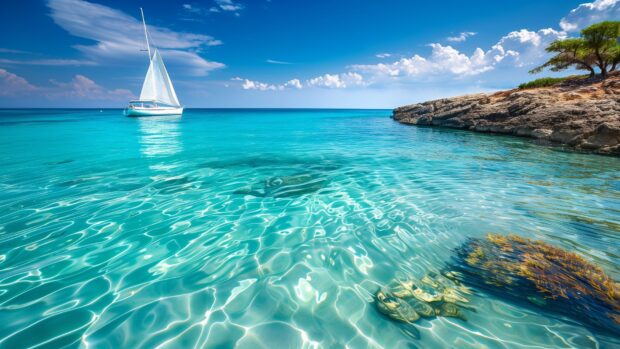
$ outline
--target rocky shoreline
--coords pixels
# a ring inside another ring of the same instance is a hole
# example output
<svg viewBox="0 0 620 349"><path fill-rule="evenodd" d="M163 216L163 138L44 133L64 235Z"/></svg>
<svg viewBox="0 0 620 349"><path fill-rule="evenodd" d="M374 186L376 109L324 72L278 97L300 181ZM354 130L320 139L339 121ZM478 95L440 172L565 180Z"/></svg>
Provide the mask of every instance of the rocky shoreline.
<svg viewBox="0 0 620 349"><path fill-rule="evenodd" d="M396 108L393 112L393 119L403 124L455 128L481 132L507 134L532 138L547 142L563 145L573 149L609 155L620 156L620 74L616 73L604 79L597 78L566 81L550 87L527 89L516 89L487 94L483 93L429 101Z"/></svg>

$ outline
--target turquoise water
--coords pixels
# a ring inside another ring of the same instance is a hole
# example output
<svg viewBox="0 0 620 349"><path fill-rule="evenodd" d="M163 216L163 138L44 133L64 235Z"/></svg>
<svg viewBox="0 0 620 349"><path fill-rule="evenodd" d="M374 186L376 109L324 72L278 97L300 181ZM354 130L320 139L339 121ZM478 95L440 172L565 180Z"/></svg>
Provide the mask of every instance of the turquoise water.
<svg viewBox="0 0 620 349"><path fill-rule="evenodd" d="M487 232L516 233L579 252L620 281L620 159L561 151L517 138L400 125L389 118L390 110L187 110L183 117L125 118L120 110L0 110L0 347L177 348L299 348L328 347L441 348L608 348L620 346L620 339L587 328L573 320L542 313L480 292L470 298L477 312L467 312L468 321L441 317L404 326L378 313L372 301L375 290L395 279L419 278L444 266L467 237L483 237Z"/></svg>

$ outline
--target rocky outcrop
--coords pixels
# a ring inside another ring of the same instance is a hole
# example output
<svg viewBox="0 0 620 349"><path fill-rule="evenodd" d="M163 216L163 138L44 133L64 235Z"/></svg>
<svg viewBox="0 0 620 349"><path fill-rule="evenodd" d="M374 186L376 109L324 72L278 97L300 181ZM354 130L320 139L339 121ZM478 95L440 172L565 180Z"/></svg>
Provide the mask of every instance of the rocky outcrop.
<svg viewBox="0 0 620 349"><path fill-rule="evenodd" d="M528 137L568 146L575 149L620 156L620 74L614 74L606 79L580 80L572 80L550 87L521 90L517 89L488 94L476 94L431 101L400 107L393 111L393 118L400 123L413 125L447 127L483 132L497 133Z"/></svg>

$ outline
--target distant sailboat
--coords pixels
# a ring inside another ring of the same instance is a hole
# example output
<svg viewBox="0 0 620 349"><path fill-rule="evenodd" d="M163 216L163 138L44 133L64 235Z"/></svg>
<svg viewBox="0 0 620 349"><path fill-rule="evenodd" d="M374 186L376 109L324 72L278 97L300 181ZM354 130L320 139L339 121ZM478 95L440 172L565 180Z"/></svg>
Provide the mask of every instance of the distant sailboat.
<svg viewBox="0 0 620 349"><path fill-rule="evenodd" d="M129 102L129 106L126 110L126 115L131 116L173 115L179 115L183 113L183 108L180 104L169 76L160 54L156 47L152 53L151 52L147 29L142 9L140 7L150 62L150 63L142 88L140 95L139 100Z"/></svg>

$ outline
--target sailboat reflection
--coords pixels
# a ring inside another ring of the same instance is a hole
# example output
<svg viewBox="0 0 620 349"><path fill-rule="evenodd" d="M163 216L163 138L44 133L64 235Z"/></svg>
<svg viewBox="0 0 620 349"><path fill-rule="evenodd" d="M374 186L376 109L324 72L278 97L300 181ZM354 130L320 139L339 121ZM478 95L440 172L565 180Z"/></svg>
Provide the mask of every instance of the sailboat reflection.
<svg viewBox="0 0 620 349"><path fill-rule="evenodd" d="M181 115L168 115L164 116L154 116L147 118L141 118L137 119L140 129L140 133L139 141L141 145L140 150L143 155L147 157L154 157L171 156L179 153L182 149L182 145L180 139L181 132L179 123L181 119Z"/></svg>

